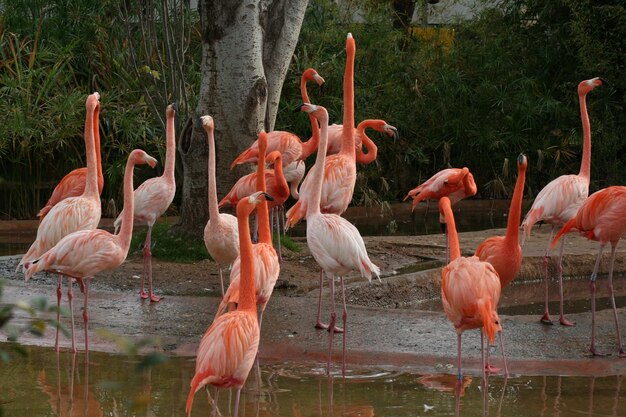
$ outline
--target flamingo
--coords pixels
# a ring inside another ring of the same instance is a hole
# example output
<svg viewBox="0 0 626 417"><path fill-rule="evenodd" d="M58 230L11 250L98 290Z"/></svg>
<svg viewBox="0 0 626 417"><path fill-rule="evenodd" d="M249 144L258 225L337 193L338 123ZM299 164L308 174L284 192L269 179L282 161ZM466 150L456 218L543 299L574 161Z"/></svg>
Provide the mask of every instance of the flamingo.
<svg viewBox="0 0 626 417"><path fill-rule="evenodd" d="M119 234L112 234L102 229L84 230L76 231L64 237L52 248L33 261L29 261L24 264L26 281L30 279L35 273L42 271L49 271L59 273L77 280L84 289L84 307L83 314L84 324L86 361L88 361L88 322L89 278L93 278L98 273L116 268L125 260L130 246L133 224L134 206L133 183L133 172L135 165L147 164L154 168L156 160L141 150L135 150L130 153L126 166L124 178L124 219ZM55 207L46 219L52 217Z"/></svg>
<svg viewBox="0 0 626 417"><path fill-rule="evenodd" d="M55 188L52 194L44 207L38 212L37 216L42 220L52 208L60 201L69 197L77 197L82 195L85 188L87 177L87 167L81 167L73 170L64 177ZM93 115L93 131L95 143L97 172L97 176L98 194L100 195L103 189L104 181L102 170L100 145L99 122L99 115L100 107L97 105Z"/></svg>
<svg viewBox="0 0 626 417"><path fill-rule="evenodd" d="M223 266L231 265L239 255L239 241L237 220L235 216L228 214L219 212L217 201L217 188L216 183L215 158L214 119L210 116L203 116L201 119L202 125L207 134L209 150L208 169L208 202L210 217L204 229L204 239L205 245L209 254L218 265L220 277L222 298L224 295Z"/></svg>
<svg viewBox="0 0 626 417"><path fill-rule="evenodd" d="M308 173L300 189L300 199L287 213L287 228L293 227L301 219L306 216L309 202L316 191L312 184L316 169L324 169L324 174L320 201L322 213L332 213L340 215L346 210L352 198L356 179L356 167L354 133L354 64L356 52L356 46L354 38L348 33L346 41L346 64L344 74L344 90L343 139L341 151L337 154L325 158L324 166L316 164ZM327 325L321 322L322 295L324 272L320 269L319 280L319 288L318 309L315 328L322 329L328 329ZM338 327L335 331L342 331ZM318 123L312 123L313 127Z"/></svg>
<svg viewBox="0 0 626 417"><path fill-rule="evenodd" d="M151 302L158 302L162 298L153 294L152 275L151 233L154 224L158 218L166 212L175 197L176 185L174 176L176 155L175 132L175 104L170 104L166 110L166 156L164 172L162 176L149 179L140 185L135 191L134 222L148 225L143 251L143 268L140 287L140 297L144 299L149 298ZM123 209L114 223L116 232L125 218ZM146 270L149 278L149 292L145 294L144 285Z"/></svg>
<svg viewBox="0 0 626 417"><path fill-rule="evenodd" d="M253 257L255 261L256 295L256 302L260 309L259 328L262 323L263 313L272 293L280 272L280 265L279 258L272 244L272 236L269 219L269 204L266 200L258 204L257 213L259 242L253 246ZM228 306L239 302L241 285L241 260L239 256L233 264L230 276L230 285L217 310L216 317L222 315L226 310ZM265 157L267 142L267 134L262 131L259 136L259 161L256 179L256 189L251 192L265 192L269 189L266 184L267 175L265 173ZM281 169L280 158L280 152L274 151L269 155L274 155L276 169ZM272 204L277 202L272 196Z"/></svg>
<svg viewBox="0 0 626 417"><path fill-rule="evenodd" d="M336 320L334 284L335 275L340 277L343 306L343 312L342 316L343 326L342 372L345 376L345 360L347 324L347 314L343 276L353 270L359 271L362 276L366 277L371 281L372 274L379 278L380 272L379 267L372 263L367 253L363 239L356 227L345 219L334 213L321 213L320 204L325 167L328 119L328 113L324 107L305 103L300 106L301 111L314 115L320 123L321 129L320 146L318 151L311 181L311 188L314 192L311 196L306 213L307 223L307 230L306 237L310 252L322 270L328 274L330 282L331 306L329 347L329 356L326 373L330 374L330 365L332 350L332 343Z"/></svg>
<svg viewBox="0 0 626 417"><path fill-rule="evenodd" d="M217 411L217 396L221 388L236 387L237 391L234 416L238 415L240 392L247 378L257 354L260 336L260 329L256 309L255 281L254 277L255 263L248 219L251 213L258 204L271 197L260 190L248 197L243 198L237 205L237 214L239 231L241 268L241 295L237 310L226 313L216 318L203 336L197 352L195 374L190 384L190 389L186 405L186 412L190 417L195 393L207 384L214 385L217 389L216 397L213 403L213 416Z"/></svg>
<svg viewBox="0 0 626 417"><path fill-rule="evenodd" d="M314 152L318 145L319 135L315 132L319 131L319 127L311 120L313 132L312 137L307 141L303 143L298 136L290 132L278 131L272 131L268 133L268 143L267 152L280 151L283 157L282 162L285 167L297 161L303 161ZM302 73L300 85L301 95L304 102L309 102L309 98L306 86L307 81L314 81L320 86L324 83L324 79L313 68L309 68ZM231 165L231 169L240 164L258 161L259 155L258 139L249 148L245 150L235 159Z"/></svg>
<svg viewBox="0 0 626 417"><path fill-rule="evenodd" d="M514 278L516 277L522 262L522 249L519 243L519 227L521 215L521 208L527 167L528 166L526 155L520 154L517 159L518 176L510 206L506 232L505 236L495 236L485 239L477 248L475 254L480 260L491 263L498 274L502 290L509 285ZM497 368L489 366L489 355L487 355L487 363L488 371L497 371ZM508 369L506 373L508 376Z"/></svg>
<svg viewBox="0 0 626 417"><path fill-rule="evenodd" d="M607 243L611 243L611 257L608 275L609 289L614 315L619 348L618 357L626 357L626 352L623 347L614 297L613 278L613 270L617 244L626 232L626 223L624 219L626 215L626 186L611 186L592 194L580 207L575 217L566 222L552 242L553 248L559 239L573 229L577 229L580 233L588 239L598 241L600 246L590 281L592 316L592 329L590 350L593 355L600 356L605 356L597 351L595 345L595 302L597 274L603 251Z"/></svg>
<svg viewBox="0 0 626 417"><path fill-rule="evenodd" d="M591 135L590 124L586 104L586 97L588 93L598 86L602 85L603 80L599 78L593 78L579 83L578 90L581 117L583 128L583 152L580 170L578 174L563 175L551 181L540 191L526 215L522 224L524 231L524 239L529 236L535 223L542 221L551 224L551 234L543 257L545 293L545 307L541 322L545 324L553 324L549 314L548 299L548 268L550 245L556 228L560 227L574 217L579 207L588 195L590 179L591 149ZM562 258L565 238L561 240L559 252L557 271L559 284L560 306L560 325L571 326L575 324L564 318L563 307Z"/></svg>
<svg viewBox="0 0 626 417"><path fill-rule="evenodd" d="M442 282L441 293L444 310L448 318L452 323L457 333L457 384L461 383L463 376L461 369L461 348L462 334L465 330L481 328L481 345L483 361L483 380L485 376L483 330L487 335L490 343L494 342L496 333L502 330L498 314L496 310L501 292L500 280L496 271L490 263L482 261L477 256L467 257L461 257L458 238L450 200L446 195L439 200L439 211L445 218L448 229L448 237L450 249L450 263L442 269Z"/></svg>
<svg viewBox="0 0 626 417"><path fill-rule="evenodd" d="M465 198L473 196L477 193L477 188L473 176L467 167L461 168L448 168L440 171L434 175L425 182L410 190L403 200L406 201L409 197L413 197L412 206L412 211L414 211L418 203L425 200L437 200L446 195L450 200L452 205ZM446 224L444 216L440 215L440 224L444 233L446 233ZM448 240L446 240L446 263L449 259L449 247Z"/></svg>
<svg viewBox="0 0 626 417"><path fill-rule="evenodd" d="M356 45L351 33L348 33L346 41L346 63L344 75L344 107L343 140L340 152L325 158L324 175L320 202L321 206L321 212L326 213L342 214L347 208L352 199L356 178L355 140L354 129L354 65L356 50ZM306 175L299 191L300 197L297 203L287 211L287 228L292 227L306 216L309 203L316 191L312 184L312 178L316 175L312 170L323 168L317 165Z"/></svg>
<svg viewBox="0 0 626 417"><path fill-rule="evenodd" d="M283 172L286 180L289 184L290 194L293 199L299 199L298 187L300 183L304 177L306 168L305 164L301 161L296 161L298 162L293 162L283 168Z"/></svg>
<svg viewBox="0 0 626 417"><path fill-rule="evenodd" d="M374 161L377 156L377 146L364 132L366 128L373 128L378 131L386 133L387 135L396 139L398 134L397 129L381 120L373 119L366 119L359 123L355 132L355 158L357 163L364 164L368 164ZM329 141L327 155L338 154L341 148L342 140L343 125L339 124L334 124L329 127ZM363 145L367 149L367 153L363 153Z"/></svg>
<svg viewBox="0 0 626 417"><path fill-rule="evenodd" d="M75 231L95 229L100 221L101 211L101 206L97 180L96 154L94 132L94 117L100 107L99 94L95 92L87 97L86 104L86 115L84 135L86 148L87 174L83 193L79 196L66 198L54 205L41 221L37 231L37 237L17 266L17 270L30 261L38 258L54 246L65 236ZM74 334L72 278L68 276L68 302L70 307L72 332L72 352L76 352ZM57 277L57 308L60 303L62 292L62 274ZM55 351L58 351L58 326L55 337ZM57 323L60 317L60 310L57 309Z"/></svg>

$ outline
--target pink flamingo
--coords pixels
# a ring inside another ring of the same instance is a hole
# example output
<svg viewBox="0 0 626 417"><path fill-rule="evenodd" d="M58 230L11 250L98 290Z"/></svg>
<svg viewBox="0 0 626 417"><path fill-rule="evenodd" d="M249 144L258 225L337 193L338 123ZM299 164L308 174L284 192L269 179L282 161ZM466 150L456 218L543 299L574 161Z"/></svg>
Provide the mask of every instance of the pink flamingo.
<svg viewBox="0 0 626 417"><path fill-rule="evenodd" d="M298 136L292 133L281 131L272 131L268 133L268 141L267 154L278 150L282 155L283 166L287 166L294 162L304 160L316 150L318 143L319 137L318 133L319 127L311 121L313 132L312 137L307 141L303 143ZM309 68L302 73L300 85L301 95L304 102L309 102L308 93L306 87L307 81L314 81L320 86L324 83L324 79L313 68ZM249 148L245 150L235 159L231 165L231 170L237 165L249 162L257 162L259 157L259 148L257 139Z"/></svg>
<svg viewBox="0 0 626 417"><path fill-rule="evenodd" d="M410 190L403 200L406 201L409 197L413 197L412 206L413 211L418 203L425 200L437 200L446 195L450 200L452 205L465 198L473 196L477 193L477 188L473 176L467 167L462 168L450 168L439 171L425 182ZM445 219L441 214L440 216L440 224L443 232L447 234ZM448 240L446 240L446 263L449 259L449 247Z"/></svg>
<svg viewBox="0 0 626 417"><path fill-rule="evenodd" d="M151 302L158 302L162 298L153 294L152 277L152 267L151 234L153 226L157 219L166 212L175 197L176 185L174 176L176 155L175 132L175 105L171 104L166 108L166 156L164 172L162 176L149 179L140 185L135 191L134 221L138 224L146 224L148 228L143 250L144 261L141 279L140 296L143 299L149 298ZM123 209L114 223L116 231L119 227L125 218ZM149 290L147 295L144 290L144 283L146 272L149 280Z"/></svg>
<svg viewBox="0 0 626 417"><path fill-rule="evenodd" d="M35 273L42 271L49 271L59 273L77 280L84 289L84 307L83 314L84 324L86 361L88 361L88 320L89 278L93 278L97 273L116 268L126 259L132 235L134 207L133 182L133 174L134 166L140 164L148 164L153 168L156 164L156 160L141 150L134 150L129 156L124 175L124 218L119 234L112 234L102 229L84 230L77 231L67 235L52 248L35 260L24 263L26 280L30 279ZM52 217L54 211L62 202L54 208L46 219Z"/></svg>
<svg viewBox="0 0 626 417"><path fill-rule="evenodd" d="M346 64L344 74L344 92L343 139L341 152L324 159L324 167L316 164L309 172L300 189L300 197L298 201L287 213L287 228L292 227L307 215L309 202L316 193L313 179L316 175L314 170L323 168L324 172L320 201L322 213L332 213L340 215L346 210L352 198L356 179L356 167L354 135L354 66L356 51L355 39L348 33L346 41ZM321 323L321 315L323 280L324 274L321 268L319 276L319 286L320 290L318 302L318 309L315 327L319 329L327 329L328 325ZM335 331L342 331L338 327ZM315 121L312 126L318 125Z"/></svg>
<svg viewBox="0 0 626 417"><path fill-rule="evenodd" d="M300 183L304 177L306 169L304 162L298 161L299 162L294 162L284 167L283 172L286 180L289 184L290 194L293 199L299 199L298 187Z"/></svg>
<svg viewBox="0 0 626 417"><path fill-rule="evenodd" d="M272 234L269 219L269 204L277 202L272 198L271 202L263 201L257 206L257 214L259 242L253 246L253 257L255 261L256 295L256 302L260 309L259 328L262 323L263 313L272 293L280 272L279 258L272 244ZM241 276L241 260L239 256L233 264L230 276L230 285L217 310L216 317L222 315L228 307L238 303L240 298ZM259 161L256 179L256 189L250 193L269 191L266 183L267 176L265 172L265 158L267 142L267 135L263 130L259 136ZM274 155L276 169L282 169L279 152L275 151L269 155Z"/></svg>
<svg viewBox="0 0 626 417"><path fill-rule="evenodd" d="M577 229L580 233L588 239L598 241L600 246L590 281L592 316L592 330L590 351L597 356L605 356L597 351L595 347L595 302L597 274L603 250L607 243L611 243L611 257L608 275L609 289L614 315L619 348L618 357L626 357L626 352L623 347L616 308L613 284L613 270L617 244L626 232L626 223L624 219L626 215L626 186L611 186L592 194L580 207L575 217L569 220L560 230L552 243L553 248L561 237L573 229Z"/></svg>
<svg viewBox="0 0 626 417"><path fill-rule="evenodd" d="M505 236L495 236L485 239L477 248L475 254L480 260L492 264L498 275L502 289L509 285L512 280L517 276L522 262L522 249L519 243L519 227L521 215L521 209L527 166L527 159L525 155L519 154L517 161L518 175L510 207L506 232ZM491 372L497 372L498 369L489 365L489 355L487 351L487 370ZM502 338L501 332L499 337ZM506 373L508 377L508 369Z"/></svg>
<svg viewBox="0 0 626 417"><path fill-rule="evenodd" d="M452 323L457 333L457 373L458 379L457 386L460 386L463 377L461 369L461 341L463 332L470 329L481 328L481 344L483 363L483 379L485 379L484 346L483 329L491 343L494 342L496 333L502 330L498 314L496 310L501 292L500 280L497 273L491 264L480 260L476 255L468 258L460 256L460 248L450 201L449 197L443 196L439 201L440 213L445 217L448 228L448 237L450 249L450 262L442 271L442 286L441 291L443 306L448 318Z"/></svg>
<svg viewBox="0 0 626 417"><path fill-rule="evenodd" d="M328 119L328 113L323 107L305 103L301 106L301 110L315 116L321 125L321 138L311 181L313 193L309 202L306 215L307 221L307 243L312 255L323 270L328 274L330 282L331 310L330 322L328 326L330 331L329 344L329 358L326 371L330 374L330 364L332 352L332 344L336 321L334 282L336 276L340 277L343 306L343 312L342 317L343 327L342 372L345 376L345 360L347 325L347 314L343 276L353 270L359 271L362 276L367 277L371 282L371 275L380 276L380 269L370 261L362 238L355 226L337 214L320 212L320 202L325 168Z"/></svg>
<svg viewBox="0 0 626 417"><path fill-rule="evenodd" d="M86 104L86 115L84 135L86 148L87 174L83 193L79 196L66 198L54 205L41 221L38 228L36 239L18 264L17 269L34 259L38 258L54 246L65 236L75 231L95 229L100 221L101 211L100 197L98 189L97 179L96 154L94 132L94 116L99 108L99 94L96 92L87 97ZM68 302L70 307L72 332L72 351L76 353L74 333L72 279L68 276ZM60 304L62 292L62 274L57 277L57 308ZM58 327L55 337L55 351L58 351ZM57 323L60 317L57 309Z"/></svg>
<svg viewBox="0 0 626 417"><path fill-rule="evenodd" d="M239 241L237 220L235 216L228 214L219 212L217 200L216 171L215 173L215 153L214 122L212 116L203 116L201 119L203 127L207 133L209 150L208 169L208 202L210 218L207 223L204 230L204 239L205 245L209 254L218 265L220 277L222 298L224 295L223 267L232 264L239 255Z"/></svg>
<svg viewBox="0 0 626 417"><path fill-rule="evenodd" d="M368 119L359 123L355 132L355 158L357 163L364 164L368 164L376 160L377 154L377 147L373 141L365 134L365 129L372 128L387 135L396 139L398 134L397 129L384 121L375 119ZM329 142L327 155L339 153L341 148L342 140L343 125L339 124L334 124L329 127ZM367 149L367 153L363 153L363 146Z"/></svg>
<svg viewBox="0 0 626 417"><path fill-rule="evenodd" d="M340 152L325 158L324 174L320 204L322 213L334 213L340 215L346 210L352 199L356 178L355 140L354 129L354 66L356 50L356 46L353 36L349 33L346 40L346 63L344 75L344 107L343 140ZM306 215L309 203L316 190L312 185L313 169L323 169L314 167L305 178L299 191L300 197L297 203L287 211L287 228L293 227Z"/></svg>
<svg viewBox="0 0 626 417"><path fill-rule="evenodd" d="M528 237L535 223L542 221L551 224L551 234L543 257L544 271L545 297L545 307L541 322L545 324L553 324L549 314L548 299L548 268L550 245L556 228L560 227L574 217L579 207L588 195L590 176L591 152L591 135L590 124L586 104L586 97L588 93L598 86L602 85L603 81L599 77L579 82L578 91L584 139L582 160L579 174L563 175L551 181L540 191L523 221L524 238ZM567 326L575 325L564 317L563 308L562 259L565 238L560 245L557 272L559 284L560 306L560 324Z"/></svg>
<svg viewBox="0 0 626 417"><path fill-rule="evenodd" d="M209 383L217 388L216 398L213 402L213 415L217 414L217 404L219 389L234 387L237 391L234 416L237 417L241 389L245 382L251 369L258 351L260 335L260 329L256 309L256 303L254 271L255 271L253 247L250 237L249 216L254 209L260 202L272 198L262 192L256 192L250 196L243 199L237 204L237 214L239 229L241 267L241 295L237 310L226 313L216 318L206 332L201 341L197 353L195 374L190 384L190 389L186 406L186 412L190 417L195 393Z"/></svg>
<svg viewBox="0 0 626 417"><path fill-rule="evenodd" d="M82 195L85 189L87 177L87 166L70 171L57 185L45 206L41 209L37 215L42 220L50 210L60 201L69 197L77 197ZM104 182L102 171L99 126L99 114L100 108L98 104L93 115L93 132L95 139L98 193L101 194L103 188Z"/></svg>

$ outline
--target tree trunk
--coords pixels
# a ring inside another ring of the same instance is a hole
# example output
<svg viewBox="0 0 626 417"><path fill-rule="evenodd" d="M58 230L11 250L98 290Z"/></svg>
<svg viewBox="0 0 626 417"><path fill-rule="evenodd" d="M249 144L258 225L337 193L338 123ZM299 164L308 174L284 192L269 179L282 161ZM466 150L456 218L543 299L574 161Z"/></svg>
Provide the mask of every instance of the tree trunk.
<svg viewBox="0 0 626 417"><path fill-rule="evenodd" d="M217 160L217 180L218 196L225 195L239 177L247 172L248 167L230 169L231 161L255 140L262 129L273 127L283 82L296 45L308 0L244 0L223 2L208 0L200 0L199 5L203 39L201 83L196 118L208 114L214 117ZM183 187L180 223L177 228L179 232L200 236L208 218L207 175L207 144L205 134L199 123L195 121L190 140L180 139L180 151L183 162Z"/></svg>

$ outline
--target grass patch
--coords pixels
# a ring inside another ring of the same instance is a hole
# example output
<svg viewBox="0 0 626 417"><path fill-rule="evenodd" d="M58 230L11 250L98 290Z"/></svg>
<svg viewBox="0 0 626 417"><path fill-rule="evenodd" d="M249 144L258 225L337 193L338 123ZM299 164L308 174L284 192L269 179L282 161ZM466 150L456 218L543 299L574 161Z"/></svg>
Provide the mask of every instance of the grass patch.
<svg viewBox="0 0 626 417"><path fill-rule="evenodd" d="M281 245L291 251L297 253L301 251L302 249L301 245L300 245L292 240L289 236L285 235L281 235ZM274 243L276 240L276 235L274 235Z"/></svg>
<svg viewBox="0 0 626 417"><path fill-rule="evenodd" d="M185 263L191 263L210 258L207 252L203 239L199 238L193 239L170 234L169 232L171 225L164 222L158 222L153 226L151 239L152 245L152 253L153 257L166 261ZM147 231L147 227L142 227L139 231L134 234L131 244L131 252L141 254L145 240Z"/></svg>

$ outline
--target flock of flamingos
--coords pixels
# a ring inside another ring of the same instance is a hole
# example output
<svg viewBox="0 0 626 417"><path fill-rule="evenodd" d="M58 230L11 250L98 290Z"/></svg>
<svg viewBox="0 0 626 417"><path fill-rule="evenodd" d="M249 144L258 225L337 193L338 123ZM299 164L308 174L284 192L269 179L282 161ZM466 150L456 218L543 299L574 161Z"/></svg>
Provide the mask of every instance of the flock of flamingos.
<svg viewBox="0 0 626 417"><path fill-rule="evenodd" d="M347 34L343 125L330 125L327 109L310 103L306 88L307 80L321 85L324 81L313 68L303 72L301 84L302 104L298 109L310 117L312 136L306 143L289 132L261 132L256 142L234 160L233 165L256 161L257 172L242 177L218 204L216 188L214 122L210 115L200 118L208 137L209 157L208 197L210 218L204 231L205 246L219 268L223 296L216 316L200 343L186 409L190 415L195 393L205 385L238 389L234 416L238 410L239 393L257 356L263 313L280 272L280 245L277 252L272 243L273 223L281 233L282 206L290 195L299 200L287 213L287 228L306 218L308 247L320 267L320 291L316 327L329 330L329 372L334 333L343 333L343 370L344 374L347 322L343 276L354 270L371 280L372 275L379 276L380 269L370 261L360 232L341 216L351 201L356 179L356 163L370 163L376 158L376 147L364 132L369 127L395 138L397 130L382 120L366 120L354 129L354 64L356 48L352 34ZM98 119L100 107L98 92L91 94L86 100L85 136L87 167L76 169L63 178L38 216L41 220L35 241L19 263L27 280L39 271L57 272L57 304L62 297L62 276L68 279L67 297L72 311L72 282L76 279L84 296L85 350L88 354L88 311L89 279L100 272L118 267L127 257L134 223L148 224L140 295L156 303L161 299L152 292L151 230L156 220L164 213L174 199L175 134L174 129L175 105L167 107L167 149L164 173L133 190L133 168L142 163L154 167L157 161L140 149L130 152L124 175L124 209L115 222L115 234L96 228L101 218L100 193L103 187ZM441 293L444 309L458 336L458 376L461 381L461 337L464 330L480 328L483 347L483 372L496 371L484 354L483 333L493 343L502 330L497 311L501 290L515 278L523 259L519 238L522 200L527 164L525 155L517 158L518 176L511 204L506 235L487 238L472 257L461 257L451 204L476 193L477 187L468 168L443 170L408 193L415 207L420 200L438 199L442 223L447 227L449 263L443 268ZM595 315L595 280L604 246L611 243L609 282L615 315L620 357L625 357L613 298L612 275L616 246L626 228L626 186L613 186L600 190L588 198L591 152L590 124L586 108L586 95L604 82L598 77L578 84L584 141L580 173L556 178L541 190L523 221L524 237L529 235L534 224L542 220L553 227L544 257L546 301L542 322L552 323L548 309L548 253L561 237L558 274L561 291L560 325L572 326L563 313L562 272L563 235L574 229L601 245L591 278L592 311ZM324 273L330 286L331 312L328 325L321 322L321 302ZM335 277L340 281L343 304L342 327L338 327L335 305ZM249 217L256 209L258 241L252 242ZM303 161L317 150L316 160L298 189L305 170ZM231 266L229 287L224 291L223 269ZM236 206L236 217L219 211L222 206ZM596 356L595 335L593 329L590 351ZM76 351L72 313L72 351ZM147 294L143 288L146 274L149 282ZM55 350L59 349L57 328Z"/></svg>

